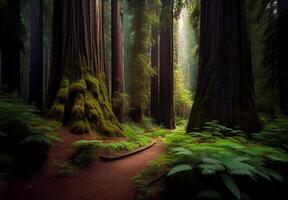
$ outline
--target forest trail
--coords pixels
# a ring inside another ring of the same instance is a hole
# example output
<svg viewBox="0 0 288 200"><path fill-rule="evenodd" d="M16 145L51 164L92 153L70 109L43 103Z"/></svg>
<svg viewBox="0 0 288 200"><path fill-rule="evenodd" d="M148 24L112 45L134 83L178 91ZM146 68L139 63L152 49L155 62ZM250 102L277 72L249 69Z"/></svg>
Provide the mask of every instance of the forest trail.
<svg viewBox="0 0 288 200"><path fill-rule="evenodd" d="M58 130L61 138L65 141L58 143L51 149L47 163L41 171L36 175L27 179L16 180L12 181L8 184L8 188L7 199L10 200L89 200L134 200L136 196L136 190L132 178L145 169L149 162L157 158L160 154L164 152L164 146L160 143L156 143L155 145L148 149L132 156L120 160L104 162L96 162L85 168L79 170L73 175L69 177L60 177L58 174L60 164L67 160L73 151L72 143L82 138L83 136L69 134L66 129L62 128Z"/></svg>

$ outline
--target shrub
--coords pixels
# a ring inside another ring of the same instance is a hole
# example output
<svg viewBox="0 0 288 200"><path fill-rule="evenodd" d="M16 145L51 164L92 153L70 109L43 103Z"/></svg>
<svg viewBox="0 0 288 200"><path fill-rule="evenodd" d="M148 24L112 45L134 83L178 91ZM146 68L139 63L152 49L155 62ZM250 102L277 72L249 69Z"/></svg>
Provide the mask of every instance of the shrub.
<svg viewBox="0 0 288 200"><path fill-rule="evenodd" d="M2 94L0 97L0 132L1 130L0 142L2 147L1 151L5 151L6 154L16 155L17 167L22 169L41 166L44 162L46 160L49 147L56 141L61 140L55 135L53 135L53 129L45 125L47 123L44 119L40 117L39 112L34 106L25 104L24 102L15 95L6 95Z"/></svg>
<svg viewBox="0 0 288 200"><path fill-rule="evenodd" d="M90 141L86 140L82 140L77 142L76 143L75 141L74 146L76 150L71 159L74 164L81 167L84 167L90 164L93 160L97 160L98 158L97 149L101 147L101 142L97 140L92 140Z"/></svg>

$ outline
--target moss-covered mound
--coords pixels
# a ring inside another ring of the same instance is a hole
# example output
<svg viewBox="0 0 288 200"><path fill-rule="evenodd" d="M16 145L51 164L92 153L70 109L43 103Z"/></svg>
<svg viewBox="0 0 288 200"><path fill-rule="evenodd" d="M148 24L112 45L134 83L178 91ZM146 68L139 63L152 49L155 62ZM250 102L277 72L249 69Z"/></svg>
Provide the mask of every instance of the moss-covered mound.
<svg viewBox="0 0 288 200"><path fill-rule="evenodd" d="M120 124L117 120L113 113L110 101L109 100L106 87L104 81L99 78L98 79L92 76L88 75L82 79L71 82L68 78L64 78L61 84L55 101L50 111L50 115L55 118L62 121L66 125L71 125L71 131L75 133L90 133L93 129L103 135L111 137L116 137L123 136L123 130Z"/></svg>

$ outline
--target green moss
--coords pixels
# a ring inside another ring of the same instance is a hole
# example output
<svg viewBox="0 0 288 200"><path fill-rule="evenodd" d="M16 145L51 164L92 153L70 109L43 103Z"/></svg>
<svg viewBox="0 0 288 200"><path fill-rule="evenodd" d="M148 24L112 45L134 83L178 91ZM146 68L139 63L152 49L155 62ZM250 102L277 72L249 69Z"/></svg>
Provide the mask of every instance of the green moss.
<svg viewBox="0 0 288 200"><path fill-rule="evenodd" d="M89 116L89 119L93 120L94 118L96 121L99 114L97 111L98 110L90 110L89 113L88 118Z"/></svg>
<svg viewBox="0 0 288 200"><path fill-rule="evenodd" d="M85 79L86 84L88 88L88 90L90 90L97 89L95 90L99 91L99 85L100 85L98 80L95 78L91 76L87 76Z"/></svg>
<svg viewBox="0 0 288 200"><path fill-rule="evenodd" d="M74 155L72 157L72 162L78 166L83 167L84 167L90 164L93 160L97 160L98 158L97 150L102 146L101 142L97 140L93 140L89 141L85 140L81 140L74 143L75 151Z"/></svg>
<svg viewBox="0 0 288 200"><path fill-rule="evenodd" d="M64 116L64 112L65 108L64 104L60 103L61 102L56 101L53 105L50 111L49 115L56 118L58 120L62 120L62 119Z"/></svg>
<svg viewBox="0 0 288 200"><path fill-rule="evenodd" d="M69 89L70 93L74 93L75 94L80 93L84 93L86 91L87 87L87 86L84 80L83 81L82 79L78 81L71 84Z"/></svg>
<svg viewBox="0 0 288 200"><path fill-rule="evenodd" d="M72 109L72 114L74 119L79 120L81 120L84 116L84 107L79 105L74 105Z"/></svg>
<svg viewBox="0 0 288 200"><path fill-rule="evenodd" d="M65 119L71 121L72 125L72 132L77 133L89 133L92 129L106 136L116 137L123 136L123 130L120 125L113 113L111 104L107 92L105 83L102 78L97 78L90 76L86 76L85 78L75 81L69 86L69 81L66 80L62 81L55 103L51 110L54 116L58 119L62 119L64 115L64 108L67 104L67 109L65 112Z"/></svg>
<svg viewBox="0 0 288 200"><path fill-rule="evenodd" d="M78 120L80 120L84 118L85 112L85 107L84 96L81 94L77 94L76 98L75 96L74 106L72 107L72 111L71 111L73 119Z"/></svg>
<svg viewBox="0 0 288 200"><path fill-rule="evenodd" d="M71 132L76 133L90 133L91 131L90 125L88 120L83 120L85 121L74 121L72 125Z"/></svg>
<svg viewBox="0 0 288 200"><path fill-rule="evenodd" d="M69 88L69 79L64 78L61 83L60 88Z"/></svg>
<svg viewBox="0 0 288 200"><path fill-rule="evenodd" d="M56 98L57 96L57 99L59 102L64 104L64 103L68 101L69 95L69 80L67 79L63 79L61 83L59 88L60 88L58 92Z"/></svg>
<svg viewBox="0 0 288 200"><path fill-rule="evenodd" d="M57 96L57 97L61 103L64 103L68 101L69 95L69 89L67 88L62 88L58 91Z"/></svg>
<svg viewBox="0 0 288 200"><path fill-rule="evenodd" d="M93 119L98 119L98 116L102 116L103 114L103 112L100 105L99 106L99 102L91 95L93 94L87 93L86 95L85 102L85 106L87 110L89 116L93 116L92 120Z"/></svg>
<svg viewBox="0 0 288 200"><path fill-rule="evenodd" d="M104 120L103 120L99 123L101 123L100 127L101 129L101 133L106 136L113 137L118 136L123 134L123 130L116 124L113 124Z"/></svg>

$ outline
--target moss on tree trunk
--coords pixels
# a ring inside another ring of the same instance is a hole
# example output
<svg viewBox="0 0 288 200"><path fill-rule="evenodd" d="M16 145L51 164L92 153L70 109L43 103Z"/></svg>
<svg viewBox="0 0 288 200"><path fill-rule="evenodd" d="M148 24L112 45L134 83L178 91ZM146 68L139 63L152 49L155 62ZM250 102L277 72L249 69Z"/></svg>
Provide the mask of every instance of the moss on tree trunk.
<svg viewBox="0 0 288 200"><path fill-rule="evenodd" d="M50 116L57 118L58 120L62 120L64 125L71 125L71 131L75 133L88 133L94 130L105 136L123 136L123 131L120 124L113 113L111 104L109 100L105 82L104 41L103 18L103 1L87 0L61 0L63 1L54 0L54 8L55 10L53 23L52 58L50 73L49 88L50 102L47 103L52 105L50 112ZM59 85L59 80L63 80Z"/></svg>
<svg viewBox="0 0 288 200"><path fill-rule="evenodd" d="M122 136L123 134L123 130L117 120L112 110L111 104L109 100L104 79L105 78L99 77L97 78L90 75L87 75L81 79L76 80L72 80L68 78L64 78L58 91L56 99L50 111L50 116L57 118L58 120L62 120L64 125L71 125L71 132L78 133L89 133L94 130L105 136L113 137Z"/></svg>

